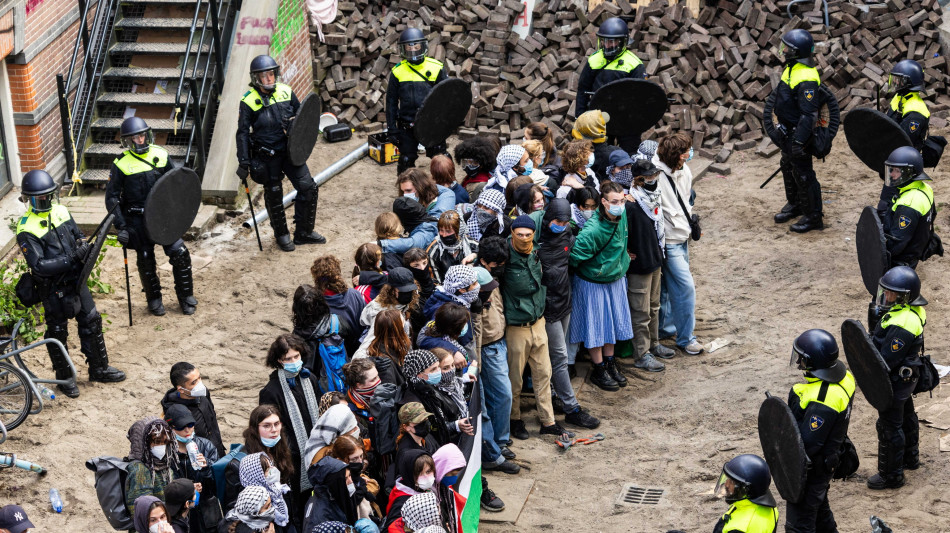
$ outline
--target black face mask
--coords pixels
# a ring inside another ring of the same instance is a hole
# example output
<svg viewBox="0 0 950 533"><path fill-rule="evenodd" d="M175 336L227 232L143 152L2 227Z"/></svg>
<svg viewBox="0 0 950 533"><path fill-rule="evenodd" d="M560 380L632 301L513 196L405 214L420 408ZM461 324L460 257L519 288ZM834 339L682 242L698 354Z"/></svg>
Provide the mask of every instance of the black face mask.
<svg viewBox="0 0 950 533"><path fill-rule="evenodd" d="M397 302L401 305L407 305L411 302L413 297L414 291L409 292L398 292L397 297L396 296Z"/></svg>
<svg viewBox="0 0 950 533"><path fill-rule="evenodd" d="M655 191L658 185L659 181L660 180L655 180L652 184L644 182L643 189L651 191Z"/></svg>
<svg viewBox="0 0 950 533"><path fill-rule="evenodd" d="M362 472L364 465L362 461L359 462L347 463L347 469L350 470L351 478L356 479Z"/></svg>
<svg viewBox="0 0 950 533"><path fill-rule="evenodd" d="M414 434L418 437L423 439L429 434L431 429L429 420L427 419L422 422L417 424L414 429Z"/></svg>
<svg viewBox="0 0 950 533"><path fill-rule="evenodd" d="M458 235L452 234L454 235L440 237L443 243L448 246L453 246L457 244L459 239Z"/></svg>
<svg viewBox="0 0 950 533"><path fill-rule="evenodd" d="M474 166L465 166L463 167L465 172L468 177L475 177L479 172L480 166L476 165Z"/></svg>
<svg viewBox="0 0 950 533"><path fill-rule="evenodd" d="M490 271L493 277L497 278L501 278L504 276L505 272L505 266L503 265L491 268Z"/></svg>
<svg viewBox="0 0 950 533"><path fill-rule="evenodd" d="M487 306L491 296L491 291L481 291L479 294L479 298L483 306Z"/></svg>

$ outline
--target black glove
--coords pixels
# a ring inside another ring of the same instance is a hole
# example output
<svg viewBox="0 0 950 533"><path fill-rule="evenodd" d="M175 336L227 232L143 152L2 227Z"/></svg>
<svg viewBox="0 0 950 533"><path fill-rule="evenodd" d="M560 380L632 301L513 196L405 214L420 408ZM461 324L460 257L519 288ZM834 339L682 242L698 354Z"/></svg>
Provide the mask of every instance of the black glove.
<svg viewBox="0 0 950 533"><path fill-rule="evenodd" d="M81 240L77 241L77 245L73 252L72 257L74 261L80 262L84 261L91 248L91 244Z"/></svg>
<svg viewBox="0 0 950 533"><path fill-rule="evenodd" d="M121 229L117 234L117 238L118 242L124 246L127 246L129 242L131 236L129 231L125 229Z"/></svg>
<svg viewBox="0 0 950 533"><path fill-rule="evenodd" d="M792 156L798 158L805 157L806 155L804 151L804 145L797 141L793 140L790 144L789 151Z"/></svg>
<svg viewBox="0 0 950 533"><path fill-rule="evenodd" d="M249 164L246 162L241 162L238 167L236 171L237 176L243 181L248 177L249 173Z"/></svg>

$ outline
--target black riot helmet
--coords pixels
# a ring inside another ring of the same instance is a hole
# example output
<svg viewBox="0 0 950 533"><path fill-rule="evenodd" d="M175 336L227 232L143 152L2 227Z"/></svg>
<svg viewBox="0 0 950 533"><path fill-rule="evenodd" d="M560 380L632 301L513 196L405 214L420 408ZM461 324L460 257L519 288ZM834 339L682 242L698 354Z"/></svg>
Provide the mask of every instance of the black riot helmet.
<svg viewBox="0 0 950 533"><path fill-rule="evenodd" d="M784 34L781 39L780 54L783 56L786 63L799 62L812 67L812 58L814 51L814 39L807 30L801 29L794 29Z"/></svg>
<svg viewBox="0 0 950 533"><path fill-rule="evenodd" d="M838 360L839 349L836 340L829 332L819 329L812 329L804 332L795 339L790 364L796 364L799 369L805 371L806 375L810 375L827 382L836 383L845 377L846 369L843 363Z"/></svg>
<svg viewBox="0 0 950 533"><path fill-rule="evenodd" d="M44 170L31 170L24 175L21 184L21 190L22 194L26 199L34 212L46 212L51 210L54 197L58 188L52 177Z"/></svg>
<svg viewBox="0 0 950 533"><path fill-rule="evenodd" d="M149 147L154 141L154 137L151 129L146 122L141 118L132 116L124 120L120 128L120 141L124 149L132 151L137 154L144 154L149 151ZM135 142L134 137L141 134L145 134L145 143L140 143Z"/></svg>
<svg viewBox="0 0 950 533"><path fill-rule="evenodd" d="M743 499L747 499L757 504L775 508L777 504L769 489L771 482L770 470L766 461L757 455L749 454L743 454L732 459L725 464L714 492L717 497L724 497L727 503L734 503Z"/></svg>
<svg viewBox="0 0 950 533"><path fill-rule="evenodd" d="M408 28L400 34L398 43L399 51L401 57L414 65L419 65L424 61L428 50L428 44L422 31L417 28Z"/></svg>
<svg viewBox="0 0 950 533"><path fill-rule="evenodd" d="M907 266L896 266L888 271L880 278L878 292L874 302L877 307L883 309L889 309L896 305L907 305L922 306L928 304L927 300L920 295L921 283L919 278L914 269Z"/></svg>
<svg viewBox="0 0 950 533"><path fill-rule="evenodd" d="M250 68L251 85L258 89L269 92L274 90L277 81L280 75L280 68L277 62L271 56L265 55L259 55L254 58L251 63ZM265 84L261 80L261 75L266 72L274 72L274 82Z"/></svg>
<svg viewBox="0 0 950 533"><path fill-rule="evenodd" d="M921 154L914 148L910 146L904 146L896 149L889 155L885 162L885 184L892 187L902 188L914 181L932 180L929 176L923 172L923 160Z"/></svg>
<svg viewBox="0 0 950 533"><path fill-rule="evenodd" d="M898 62L891 70L888 81L888 85L894 88L896 93L903 95L909 92L923 90L924 86L924 74L922 68L918 62L910 59L905 59Z"/></svg>
<svg viewBox="0 0 950 533"><path fill-rule="evenodd" d="M629 32L626 22L622 19L618 17L611 17L606 20L600 25L596 34L598 38L598 47L603 50L604 57L609 61L614 59L625 51Z"/></svg>

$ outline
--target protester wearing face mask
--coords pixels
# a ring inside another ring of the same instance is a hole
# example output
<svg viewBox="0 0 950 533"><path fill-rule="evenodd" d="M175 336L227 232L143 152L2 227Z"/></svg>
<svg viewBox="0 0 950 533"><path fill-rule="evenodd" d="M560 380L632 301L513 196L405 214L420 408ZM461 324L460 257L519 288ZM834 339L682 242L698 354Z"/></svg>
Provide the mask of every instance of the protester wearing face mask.
<svg viewBox="0 0 950 533"><path fill-rule="evenodd" d="M665 369L665 365L655 358L667 359L673 356L673 350L659 343L658 330L658 313L660 301L661 270L665 240L665 224L658 184L659 170L649 160L639 159L634 164L632 170L635 176L627 198L626 211L628 226L627 251L631 260L627 272L627 295L634 335L633 340L635 367L651 372L658 372Z"/></svg>
<svg viewBox="0 0 950 533"><path fill-rule="evenodd" d="M397 414L400 425L400 432L397 438L397 456L409 450L420 450L430 454L434 453L440 446L432 432L432 424L431 420L434 415L426 410L421 403L415 401L406 403L400 407Z"/></svg>
<svg viewBox="0 0 950 533"><path fill-rule="evenodd" d="M381 377L372 359L364 357L365 358L354 359L342 367L344 382L347 388L346 394L348 406L355 417L361 435L370 436L371 417L369 412L370 402L377 388L382 382Z"/></svg>
<svg viewBox="0 0 950 533"><path fill-rule="evenodd" d="M431 455L423 451L412 449L398 455L392 474L394 476L393 487L389 495L386 519L381 530L389 532L394 523L402 520L402 510L407 501L413 496L426 493L432 493L435 485L435 465ZM400 524L396 530L404 527Z"/></svg>
<svg viewBox="0 0 950 533"><path fill-rule="evenodd" d="M462 185L470 195L472 201L477 201L485 186L491 177L491 172L495 165L498 149L492 141L486 136L477 136L464 140L456 145L454 153L455 161L465 173Z"/></svg>
<svg viewBox="0 0 950 533"><path fill-rule="evenodd" d="M543 155L541 163L537 165L548 177L558 182L562 179L560 173L561 161L561 157L555 145L553 130L546 124L542 122L532 122L525 127L524 136L525 140L535 140L540 141L542 145Z"/></svg>
<svg viewBox="0 0 950 533"><path fill-rule="evenodd" d="M374 299L385 282L386 273L382 268L383 250L377 243L364 243L358 247L354 255L353 282L354 288L363 296L366 303Z"/></svg>
<svg viewBox="0 0 950 533"><path fill-rule="evenodd" d="M429 322L419 333L417 337L417 345L420 349L429 350L440 348L454 355L455 359L454 363L461 367L466 366L465 348L457 340L464 334L469 333L471 321L471 314L465 307L454 302L448 302L437 310L433 321Z"/></svg>
<svg viewBox="0 0 950 533"><path fill-rule="evenodd" d="M620 148L607 142L606 125L610 119L609 115L598 110L590 110L578 116L571 133L575 139L589 140L593 144L592 159L589 167L593 172L599 182L609 179L606 169L608 163L609 155Z"/></svg>
<svg viewBox="0 0 950 533"><path fill-rule="evenodd" d="M585 187L591 187L600 192L600 183L591 168L594 162L593 144L587 140L576 140L568 143L564 149L562 159L562 168L564 176L555 196L559 198L566 198L571 189L581 189Z"/></svg>
<svg viewBox="0 0 950 533"><path fill-rule="evenodd" d="M396 309L389 308L381 311L376 317L373 328L375 335L366 352L367 358L374 364L381 382L401 386L405 381L400 370L405 356L411 348L411 342L404 328L404 319L401 313ZM354 356L352 363L357 361L363 357ZM349 379L346 375L344 370L345 380ZM361 375L359 379L365 383Z"/></svg>
<svg viewBox="0 0 950 533"><path fill-rule="evenodd" d="M437 225L439 236L430 243L426 250L429 260L428 262L433 280L436 285L441 284L448 269L453 266L461 264L463 259L477 250L477 244L469 240L468 236L460 232L461 226L460 217L456 211L447 211L441 215Z"/></svg>
<svg viewBox="0 0 950 533"><path fill-rule="evenodd" d="M349 435L341 435L334 442L327 456L335 458L347 464L354 487L354 498L359 498L364 501L356 500L360 516L364 517L368 516L381 517L383 513L380 505L385 503L378 500L381 483L385 479L381 476L380 465L374 459L372 450L364 450L364 442ZM374 480L373 475L381 477Z"/></svg>
<svg viewBox="0 0 950 533"><path fill-rule="evenodd" d="M150 495L143 495L134 500L134 507L137 511L132 513L133 519L133 523L136 533L176 533L170 523L165 504L157 497Z"/></svg>
<svg viewBox="0 0 950 533"><path fill-rule="evenodd" d="M584 187L577 189L571 189L566 198L571 205L571 231L575 236L582 230L589 219L595 214L600 201L600 195L597 190L592 187Z"/></svg>
<svg viewBox="0 0 950 533"><path fill-rule="evenodd" d="M543 210L545 206L544 190L539 186L530 183L519 186L515 191L514 197L518 215L528 214Z"/></svg>
<svg viewBox="0 0 950 533"><path fill-rule="evenodd" d="M403 318L402 325L407 336L410 334L413 315L419 313L420 304L418 287L411 272L404 268L396 268L388 274L386 282L379 295L364 308L360 318L360 325L364 328L365 332L358 350L354 352L354 357L363 357L376 336L374 326L377 315L385 309L397 309ZM422 321L421 317L417 320Z"/></svg>
<svg viewBox="0 0 950 533"><path fill-rule="evenodd" d="M219 533L275 533L274 520L276 513L276 507L272 504L272 500L267 490L259 486L251 486L243 489L237 497L236 503L219 527Z"/></svg>
<svg viewBox="0 0 950 533"><path fill-rule="evenodd" d="M213 445L207 440L195 435L195 421L188 410L182 405L172 405L164 415L165 421L171 426L174 436L175 444L173 448L177 453L177 462L171 464L175 479L172 484L182 479L193 482L199 488L209 487L203 494L203 499L199 499L199 503L203 503L212 507L219 505L214 495L214 478L211 466L218 460L218 455ZM198 469L193 467L187 451L187 444L194 441L198 448ZM200 533L205 530L199 513L195 512L191 518L193 532ZM173 516L178 513L170 510ZM166 488L166 497L169 490ZM165 503L169 503L168 497Z"/></svg>
<svg viewBox="0 0 950 533"><path fill-rule="evenodd" d="M533 184L541 187L556 188L558 183L550 179L546 172L542 169L546 156L545 150L540 140L526 140L521 143L529 155L531 165L531 172L527 175L531 177Z"/></svg>
<svg viewBox="0 0 950 533"><path fill-rule="evenodd" d="M478 298L479 292L479 287L476 274L472 267L467 265L456 265L449 268L442 284L436 290L425 304L423 308L423 313L426 319L430 321L434 319L436 311L444 304L453 301L460 304L469 309ZM468 350L471 343L473 343L474 337L470 323L469 330L459 337L458 342Z"/></svg>
<svg viewBox="0 0 950 533"><path fill-rule="evenodd" d="M481 193L475 203L474 209L465 215L466 221L466 233L471 241L478 242L484 237L497 236L507 237L510 233L511 220L504 215L507 204L504 193L493 189L489 189Z"/></svg>
<svg viewBox="0 0 950 533"><path fill-rule="evenodd" d="M510 181L519 176L528 175L533 168L533 163L530 163L530 158L524 147L517 145L506 145L501 148L496 158L496 165L491 178L486 184L485 189L493 189L503 192Z"/></svg>
<svg viewBox="0 0 950 533"><path fill-rule="evenodd" d="M437 184L425 169L410 168L398 175L396 184L398 196L402 196L416 201L424 207L429 216L437 218L444 212L453 209L456 203L454 191Z"/></svg>
<svg viewBox="0 0 950 533"><path fill-rule="evenodd" d="M315 526L327 521L339 521L353 526L358 519L363 517L358 516L358 505L363 501L361 496L360 502L355 502L356 486L346 462L332 457L325 457L308 469L308 476L314 488L313 494L306 503L304 525L303 531L312 531Z"/></svg>
<svg viewBox="0 0 950 533"><path fill-rule="evenodd" d="M606 173L610 180L622 186L625 195L629 191L634 177L633 172L631 168L633 161L627 152L619 149L610 153L608 157L608 163L606 167Z"/></svg>
<svg viewBox="0 0 950 533"><path fill-rule="evenodd" d="M584 229L578 236L571 253L569 264L574 269L572 317L568 335L571 343L583 342L589 352L594 367L590 382L604 390L617 391L627 383L614 357L614 346L616 342L630 339L633 335L627 298L626 274L630 261L626 248L628 240L628 228L623 190L619 184L607 181L603 186L601 204L597 214L589 220Z"/></svg>
<svg viewBox="0 0 950 533"><path fill-rule="evenodd" d="M432 352L420 349L411 351L406 355L403 372L407 380L407 386L402 399L403 403L420 402L427 412L432 413L431 430L436 440L440 445L454 440L459 433L470 431L472 427L470 421L463 417L455 401L438 387L443 377L440 362Z"/></svg>
<svg viewBox="0 0 950 533"><path fill-rule="evenodd" d="M198 498L200 504L202 495L209 496L213 491L206 493L201 492L203 488L201 484L193 483L187 479L175 479L165 488L165 505L169 522L175 533L195 533L214 532L217 528L206 526L201 512L197 512L194 499ZM214 516L219 521L222 517L216 500L214 500L213 507L208 507L209 517Z"/></svg>
<svg viewBox="0 0 950 533"><path fill-rule="evenodd" d="M428 263L429 259L425 252L422 248L410 248L403 256L403 264L411 271L414 278L419 287L419 301L424 303L435 290L435 284Z"/></svg>
<svg viewBox="0 0 950 533"><path fill-rule="evenodd" d="M240 480L243 487L258 486L264 488L271 499L272 506L276 508L274 515L274 522L278 532L291 532L295 530L300 531L303 524L303 507L302 502L295 505L301 510L295 511L294 493L289 486L281 482L282 473L264 452L260 452L246 455L240 462ZM307 486L311 485L308 479Z"/></svg>
<svg viewBox="0 0 950 533"><path fill-rule="evenodd" d="M177 454L168 454L174 437L170 426L163 420L151 415L135 422L126 434L130 444L129 462L125 485L126 505L130 513L135 514L135 502L140 496L149 495L164 499L164 488L174 477L170 464L177 461Z"/></svg>
<svg viewBox="0 0 950 533"><path fill-rule="evenodd" d="M441 514L445 519L445 523L457 532L463 532L461 518L467 499L459 494L456 488L460 480L460 476L467 463L463 453L456 445L451 443L443 446L433 455L436 473L436 488L435 493L437 497Z"/></svg>
<svg viewBox="0 0 950 533"><path fill-rule="evenodd" d="M529 217L524 215L517 218L512 225L512 235L509 241L509 259L505 268L505 274L499 280L501 287L506 319L506 341L508 350L509 376L513 398L519 398L522 390L522 375L526 366L530 364L539 418L541 422L541 434L554 435L571 434L555 422L550 391L551 370L544 316L546 288L542 283L542 267L533 243L537 224ZM511 411L511 435L524 441L529 436L522 420L520 402L514 400Z"/></svg>
<svg viewBox="0 0 950 533"><path fill-rule="evenodd" d="M309 356L309 348L304 340L294 334L284 334L277 337L268 350L266 365L275 370L270 374L268 382L259 393L259 403L276 405L280 412L280 420L285 421L284 432L291 454L292 462L295 473L288 483L293 490L292 501L301 502L306 500L305 495L311 487L306 476L306 469L310 462L304 462L303 453L308 437L318 418L318 394L321 389L316 374L303 367L303 359Z"/></svg>
<svg viewBox="0 0 950 533"><path fill-rule="evenodd" d="M362 435L355 416L350 410L346 403L333 405L321 415L317 423L311 432L307 441L305 451L305 458L308 468L323 458L329 453L332 442L341 435L350 435L359 439Z"/></svg>
<svg viewBox="0 0 950 533"><path fill-rule="evenodd" d="M207 439L212 442L220 457L224 455L225 451L213 402L199 370L193 364L186 362L178 362L172 366L169 375L172 386L166 393L161 402L162 411L166 413L172 405L179 404L184 406L188 409L195 420L194 432L196 436Z"/></svg>

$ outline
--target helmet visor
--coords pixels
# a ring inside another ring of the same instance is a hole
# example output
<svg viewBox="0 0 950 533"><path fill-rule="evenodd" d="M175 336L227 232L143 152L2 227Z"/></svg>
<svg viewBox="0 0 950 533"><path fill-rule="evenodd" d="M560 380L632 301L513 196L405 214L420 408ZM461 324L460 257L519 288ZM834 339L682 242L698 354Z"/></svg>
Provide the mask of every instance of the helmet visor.
<svg viewBox="0 0 950 533"><path fill-rule="evenodd" d="M413 62L419 62L424 58L428 50L428 46L426 41L413 41L400 44L400 52L401 56Z"/></svg>
<svg viewBox="0 0 950 533"><path fill-rule="evenodd" d="M736 483L726 472L724 467L714 489L714 497L721 499L730 499L735 492L736 487Z"/></svg>
<svg viewBox="0 0 950 533"><path fill-rule="evenodd" d="M26 197L33 212L45 212L51 210L56 192L39 195Z"/></svg>
<svg viewBox="0 0 950 533"><path fill-rule="evenodd" d="M616 37L605 37L600 39L602 48L603 48L605 56L609 57L613 57L617 55L622 51L624 44L624 39Z"/></svg>
<svg viewBox="0 0 950 533"><path fill-rule="evenodd" d="M154 143L154 135L151 129L145 130L147 131L124 136L121 139L121 145L126 149L142 155L147 152L150 145Z"/></svg>
<svg viewBox="0 0 950 533"><path fill-rule="evenodd" d="M874 300L874 303L878 308L889 309L896 305L903 305L908 303L909 295L909 291L896 291L879 285L877 294Z"/></svg>
<svg viewBox="0 0 950 533"><path fill-rule="evenodd" d="M887 85L895 91L901 91L910 84L910 78L901 74L894 73L890 73L888 78Z"/></svg>
<svg viewBox="0 0 950 533"><path fill-rule="evenodd" d="M273 90L279 78L279 74L276 70L272 69L264 71L252 73L251 76L253 84L267 90Z"/></svg>
<svg viewBox="0 0 950 533"><path fill-rule="evenodd" d="M806 365L807 357L793 346L791 353L790 359L789 366L793 366L801 370L807 370Z"/></svg>
<svg viewBox="0 0 950 533"><path fill-rule="evenodd" d="M886 185L893 187L897 187L907 183L913 179L913 168L905 165L892 165L885 163L885 175L884 177Z"/></svg>

